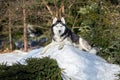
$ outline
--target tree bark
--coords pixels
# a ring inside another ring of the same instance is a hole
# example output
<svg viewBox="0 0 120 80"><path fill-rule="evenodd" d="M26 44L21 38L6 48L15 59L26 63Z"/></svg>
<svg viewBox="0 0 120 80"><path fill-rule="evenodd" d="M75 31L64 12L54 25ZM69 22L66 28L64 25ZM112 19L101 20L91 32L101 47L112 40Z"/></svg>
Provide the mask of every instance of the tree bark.
<svg viewBox="0 0 120 80"><path fill-rule="evenodd" d="M24 51L27 52L28 50L27 46L28 48L27 43L27 29L26 16L26 11L25 7L24 0L23 1L23 22L24 32L23 30L24 33L23 34L24 38L23 36L24 40Z"/></svg>
<svg viewBox="0 0 120 80"><path fill-rule="evenodd" d="M12 37L11 24L11 17L10 8L8 11L9 23L8 22L9 31L9 50L12 51L13 50L12 41Z"/></svg>

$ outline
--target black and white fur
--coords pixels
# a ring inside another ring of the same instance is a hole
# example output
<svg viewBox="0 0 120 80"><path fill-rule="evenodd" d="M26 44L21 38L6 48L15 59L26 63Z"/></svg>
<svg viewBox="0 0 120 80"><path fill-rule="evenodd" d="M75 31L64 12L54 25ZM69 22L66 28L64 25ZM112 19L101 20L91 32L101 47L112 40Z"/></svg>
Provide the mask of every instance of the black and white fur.
<svg viewBox="0 0 120 80"><path fill-rule="evenodd" d="M87 52L96 54L96 49L91 47L86 40L81 37L80 37L74 33L66 26L65 21L63 17L59 20L55 17L53 20L53 23L51 29L52 42L43 49L42 54L44 54L47 50L49 48L52 46L58 45L58 49L62 49L63 48L65 44L72 45L80 49L81 50L87 51Z"/></svg>

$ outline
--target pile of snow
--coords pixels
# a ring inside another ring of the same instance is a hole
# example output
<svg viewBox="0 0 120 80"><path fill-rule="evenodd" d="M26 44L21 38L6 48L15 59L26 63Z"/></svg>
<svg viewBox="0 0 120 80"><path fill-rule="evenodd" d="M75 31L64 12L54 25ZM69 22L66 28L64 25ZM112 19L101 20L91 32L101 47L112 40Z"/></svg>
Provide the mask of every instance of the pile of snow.
<svg viewBox="0 0 120 80"><path fill-rule="evenodd" d="M115 75L120 73L120 67L118 65L112 64L107 63L105 60L100 57L93 54L88 53L83 51L81 51L78 49L74 47L69 45L65 45L63 49L62 50L58 50L58 46L54 46L48 49L46 53L42 55L41 54L40 52L44 49L42 48L33 50L29 52L26 55L21 53L22 57L20 56L17 57L21 57L17 60L23 64L25 64L25 60L28 58L34 57L39 58L48 57L52 58L56 60L60 68L63 69L62 74L62 76L63 80L115 80L119 78ZM2 59L1 54L0 56L1 61L0 59L1 62ZM8 59L5 60L9 61ZM20 55L19 52L18 55Z"/></svg>
<svg viewBox="0 0 120 80"><path fill-rule="evenodd" d="M42 54L40 53L42 49L35 50L31 52L22 59L21 58L21 63L25 64L25 59L32 57L40 58L45 57L47 56L56 60L57 61L60 68L63 69L62 74L63 80L114 80L118 78L115 74L119 74L120 70L120 67L114 64L110 64L105 61L105 60L100 57L96 56L97 55L92 54L82 51L81 51L78 49L74 47L69 45L65 45L63 49L62 50L58 50L58 46L56 46L49 48L45 54L44 55L40 55Z"/></svg>
<svg viewBox="0 0 120 80"><path fill-rule="evenodd" d="M0 63L3 64L1 63L6 63L8 65L12 65L13 63L20 62L18 61L22 59L21 58L27 54L27 53L17 50L13 51L15 52L7 53L1 53L0 56Z"/></svg>

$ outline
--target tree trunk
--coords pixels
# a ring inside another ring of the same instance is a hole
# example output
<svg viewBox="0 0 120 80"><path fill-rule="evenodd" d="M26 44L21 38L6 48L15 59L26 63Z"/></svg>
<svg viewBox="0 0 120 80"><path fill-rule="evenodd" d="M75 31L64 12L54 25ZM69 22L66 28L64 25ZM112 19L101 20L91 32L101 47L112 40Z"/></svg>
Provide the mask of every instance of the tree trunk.
<svg viewBox="0 0 120 80"><path fill-rule="evenodd" d="M9 46L9 50L12 51L13 48L12 43L12 37L11 24L11 15L10 10L9 8L8 18L9 16L9 21L8 25L9 29L9 44L10 42Z"/></svg>
<svg viewBox="0 0 120 80"><path fill-rule="evenodd" d="M23 2L23 21L24 33L23 32L24 38L23 36L24 40L24 51L27 52L28 51L27 44L27 30L26 17L26 12L25 5ZM24 2L24 0L22 1Z"/></svg>

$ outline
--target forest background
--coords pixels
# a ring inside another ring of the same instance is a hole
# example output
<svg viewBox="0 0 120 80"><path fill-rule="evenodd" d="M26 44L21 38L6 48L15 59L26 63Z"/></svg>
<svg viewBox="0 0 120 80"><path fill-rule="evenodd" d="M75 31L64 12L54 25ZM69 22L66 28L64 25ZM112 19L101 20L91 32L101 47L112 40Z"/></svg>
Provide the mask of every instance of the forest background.
<svg viewBox="0 0 120 80"><path fill-rule="evenodd" d="M81 36L87 40L90 44L99 48L100 48L100 50L97 55L101 56L109 62L111 63L115 63L120 65L120 1L118 0L0 0L0 50L3 51L7 50L10 51L15 50L16 48L15 42L21 41L23 43L24 47L24 51L28 51L28 46L29 42L35 40L39 42L42 38L47 38L47 42L43 45L44 44L38 44L43 46L47 45L50 41L50 30L53 16L57 16L59 15L57 14L62 12L65 18L67 26L76 34ZM34 36L29 36L34 33Z"/></svg>

